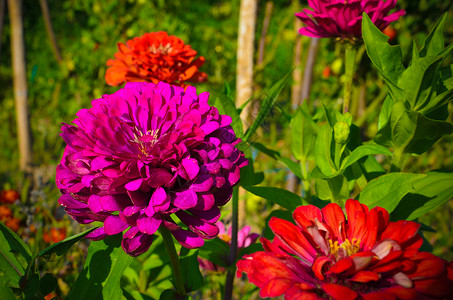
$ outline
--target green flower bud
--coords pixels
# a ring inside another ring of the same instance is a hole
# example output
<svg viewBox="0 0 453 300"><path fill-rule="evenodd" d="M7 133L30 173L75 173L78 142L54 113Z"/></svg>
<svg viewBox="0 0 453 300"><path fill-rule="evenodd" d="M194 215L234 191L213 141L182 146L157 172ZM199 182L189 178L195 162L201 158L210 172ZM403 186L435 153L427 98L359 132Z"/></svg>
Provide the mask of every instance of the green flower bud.
<svg viewBox="0 0 453 300"><path fill-rule="evenodd" d="M334 127L334 136L336 143L341 144L345 144L348 140L350 131L350 127L347 123L343 121L340 121L336 123Z"/></svg>

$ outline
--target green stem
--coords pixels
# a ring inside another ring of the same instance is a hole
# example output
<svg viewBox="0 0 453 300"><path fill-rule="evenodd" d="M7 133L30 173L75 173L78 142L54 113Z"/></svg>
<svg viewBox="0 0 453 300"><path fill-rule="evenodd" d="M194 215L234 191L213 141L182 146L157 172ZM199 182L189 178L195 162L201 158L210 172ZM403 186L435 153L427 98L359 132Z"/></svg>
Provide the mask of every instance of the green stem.
<svg viewBox="0 0 453 300"><path fill-rule="evenodd" d="M238 240L237 241L238 227L238 204L239 196L238 187L233 187L232 204L232 232L230 248L229 254L228 261L229 268L227 273L225 285L225 295L224 300L231 300L232 298L233 287L235 271L234 264L236 260Z"/></svg>
<svg viewBox="0 0 453 300"><path fill-rule="evenodd" d="M351 98L352 94L352 86L353 78L355 70L355 63L357 52L356 46L348 43L345 46L345 77L344 94L343 113L349 112Z"/></svg>
<svg viewBox="0 0 453 300"><path fill-rule="evenodd" d="M173 274L174 280L174 286L178 294L182 296L186 295L184 284L184 280L182 275L179 261L179 257L176 251L172 236L168 229L164 226L160 226L159 230L161 234L168 254L170 258L170 262Z"/></svg>

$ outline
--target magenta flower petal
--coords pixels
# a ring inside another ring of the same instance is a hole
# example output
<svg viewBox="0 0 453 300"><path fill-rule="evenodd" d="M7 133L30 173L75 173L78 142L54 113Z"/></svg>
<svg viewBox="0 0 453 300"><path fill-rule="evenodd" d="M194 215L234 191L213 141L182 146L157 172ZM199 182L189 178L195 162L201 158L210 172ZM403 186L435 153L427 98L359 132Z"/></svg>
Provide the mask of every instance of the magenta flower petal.
<svg viewBox="0 0 453 300"><path fill-rule="evenodd" d="M125 252L132 256L137 256L147 251L148 250L153 240L153 236L139 232L138 228L135 227L130 229L124 234L122 242L122 246Z"/></svg>
<svg viewBox="0 0 453 300"><path fill-rule="evenodd" d="M175 238L180 244L189 249L198 248L204 245L204 240L197 234L193 232L181 229L176 230L172 231L171 232Z"/></svg>
<svg viewBox="0 0 453 300"><path fill-rule="evenodd" d="M105 219L104 224L104 228L105 232L109 235L114 235L119 233L123 231L128 227L129 227L128 224L123 222L119 216L111 215Z"/></svg>
<svg viewBox="0 0 453 300"><path fill-rule="evenodd" d="M158 229L162 221L161 219L154 217L142 216L137 219L137 225L139 229L140 232L150 235L154 234Z"/></svg>
<svg viewBox="0 0 453 300"><path fill-rule="evenodd" d="M182 88L163 83L128 83L125 87L110 95L92 101L92 108L80 110L72 125L63 124L61 134L67 145L57 170L56 183L62 194L59 202L70 216L78 222L86 224L96 221L103 222L104 226L88 237L99 239L128 230L123 237L123 248L129 254L135 256L147 250L152 242L152 235L164 224L181 244L191 248L201 246L204 238L212 238L219 232L215 224L220 215L219 206L223 205L231 198L232 188L239 180L240 169L247 164L244 154L234 147L239 143L230 124L231 117L219 115L218 110L208 104L208 93L197 95L194 87ZM172 215L179 217L183 224L182 228L172 221Z"/></svg>
<svg viewBox="0 0 453 300"><path fill-rule="evenodd" d="M179 192L175 193L175 197L173 201L173 204L177 207L184 210L185 209L189 209L194 207L197 203L197 195L194 190L189 188L189 189Z"/></svg>
<svg viewBox="0 0 453 300"><path fill-rule="evenodd" d="M347 39L360 39L362 35L361 29L362 17L363 12L367 13L373 23L381 30L388 26L391 22L395 21L401 16L405 14L405 10L401 10L391 13L389 12L395 8L397 0L350 0L346 1L342 0L314 0L309 2L309 7L313 10L305 9L301 12L295 14L306 26L300 29L298 33L314 38L322 38L329 37Z"/></svg>

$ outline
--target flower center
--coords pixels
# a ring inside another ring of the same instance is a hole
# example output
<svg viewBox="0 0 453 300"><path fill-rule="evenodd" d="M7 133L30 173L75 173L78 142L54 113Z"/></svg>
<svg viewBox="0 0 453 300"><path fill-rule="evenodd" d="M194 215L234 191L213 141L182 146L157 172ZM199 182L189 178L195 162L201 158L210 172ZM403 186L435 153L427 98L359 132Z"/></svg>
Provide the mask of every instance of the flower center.
<svg viewBox="0 0 453 300"><path fill-rule="evenodd" d="M134 139L130 140L131 142L136 144L143 155L144 156L148 156L150 155L154 145L158 142L159 134L160 129L155 129L157 130L150 130L145 134L143 134L140 130L136 130L136 133L134 133Z"/></svg>
<svg viewBox="0 0 453 300"><path fill-rule="evenodd" d="M348 239L346 239L343 243L339 244L338 241L332 242L332 240L328 238L330 248L330 252L336 259L340 259L357 253L360 249L360 241L353 237L352 242Z"/></svg>
<svg viewBox="0 0 453 300"><path fill-rule="evenodd" d="M170 43L165 44L167 45L160 44L156 47L154 44L149 47L149 51L154 54L161 54L165 55L171 52L173 49Z"/></svg>

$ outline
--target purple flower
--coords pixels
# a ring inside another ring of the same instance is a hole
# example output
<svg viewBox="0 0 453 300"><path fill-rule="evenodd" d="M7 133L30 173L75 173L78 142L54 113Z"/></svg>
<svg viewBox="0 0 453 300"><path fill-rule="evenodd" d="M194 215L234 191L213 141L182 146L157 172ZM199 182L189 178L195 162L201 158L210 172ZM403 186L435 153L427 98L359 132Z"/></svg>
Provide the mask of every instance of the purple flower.
<svg viewBox="0 0 453 300"><path fill-rule="evenodd" d="M375 26L382 30L392 22L397 20L401 16L405 14L405 10L401 10L388 14L395 7L397 0L308 0L309 7L313 10L305 9L299 13L294 14L307 26L299 30L300 34L315 38L334 37L350 39L361 38L362 32L361 33L362 13L366 12Z"/></svg>
<svg viewBox="0 0 453 300"><path fill-rule="evenodd" d="M241 167L247 164L244 154L234 147L239 141L230 125L231 117L219 114L218 110L208 104L208 92L197 95L195 87L182 88L161 83L130 83L115 93L92 101L92 108L79 110L73 125L63 124L61 135L67 144L60 164L57 168L56 181L62 195L59 202L73 219L82 224L98 221L104 224L86 237L97 240L126 231L123 236L122 247L126 253L136 256L146 251L152 243L152 236L161 226L165 226L183 247L194 248L202 246L205 239L215 238L219 231L216 223L220 215L219 207L225 204L232 196L232 188L239 180Z"/></svg>

